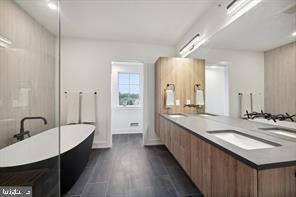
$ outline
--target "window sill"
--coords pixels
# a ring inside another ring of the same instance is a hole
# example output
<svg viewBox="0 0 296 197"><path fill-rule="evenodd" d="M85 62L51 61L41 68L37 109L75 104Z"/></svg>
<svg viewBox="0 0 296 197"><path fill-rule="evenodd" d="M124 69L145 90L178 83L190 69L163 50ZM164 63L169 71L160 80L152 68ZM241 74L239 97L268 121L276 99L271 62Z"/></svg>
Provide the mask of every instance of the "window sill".
<svg viewBox="0 0 296 197"><path fill-rule="evenodd" d="M137 109L142 108L144 107L140 105L132 106L127 106L119 105L114 106L117 108L124 109Z"/></svg>

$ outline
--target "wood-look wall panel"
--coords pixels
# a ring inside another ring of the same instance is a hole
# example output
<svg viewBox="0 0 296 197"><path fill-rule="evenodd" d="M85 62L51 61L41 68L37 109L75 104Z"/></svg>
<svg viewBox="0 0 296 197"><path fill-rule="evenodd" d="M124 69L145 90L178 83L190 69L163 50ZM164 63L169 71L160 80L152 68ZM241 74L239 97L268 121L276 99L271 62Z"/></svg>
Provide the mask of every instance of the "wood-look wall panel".
<svg viewBox="0 0 296 197"><path fill-rule="evenodd" d="M39 24L12 0L0 0L0 35L12 40L12 45L8 48L0 48L0 129L1 133L0 138L0 148L6 146L15 141L12 136L19 132L20 124L20 119L26 116L43 116L48 120L48 124L44 125L41 121L28 121L25 126L32 134L36 134L44 130L54 127L55 123L55 49L56 46L55 36L48 32L44 27ZM28 103L24 105L20 105L20 94L22 89L29 89L28 99Z"/></svg>
<svg viewBox="0 0 296 197"><path fill-rule="evenodd" d="M264 56L265 60L265 97L264 101L265 105L265 111L271 113L275 114L284 113L296 114L296 52L296 42L295 42L273 49L269 51L265 52Z"/></svg>
<svg viewBox="0 0 296 197"><path fill-rule="evenodd" d="M189 99L193 105L195 102L194 84L201 84L201 89L205 90L205 61L199 59L179 58L175 58L161 57L156 61L155 66L155 74L156 78L155 89L155 108L156 114L160 113L164 113L171 112L169 113L184 112L196 112L196 108L189 108L184 106ZM165 106L165 91L167 84L175 84L175 101L180 99L180 106L174 106L168 109ZM204 113L204 106L199 111ZM156 125L158 124L156 119Z"/></svg>

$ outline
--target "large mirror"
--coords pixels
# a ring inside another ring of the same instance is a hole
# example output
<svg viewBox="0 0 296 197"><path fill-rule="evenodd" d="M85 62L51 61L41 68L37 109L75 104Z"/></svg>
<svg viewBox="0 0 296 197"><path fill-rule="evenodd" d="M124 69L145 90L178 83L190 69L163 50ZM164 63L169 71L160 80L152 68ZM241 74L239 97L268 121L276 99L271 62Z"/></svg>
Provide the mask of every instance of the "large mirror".
<svg viewBox="0 0 296 197"><path fill-rule="evenodd" d="M217 114L230 116L247 118L246 112L269 113L276 116L282 114L286 120L291 121L289 117L296 114L296 43L296 5L295 1L263 1L251 10L231 23L223 27L208 39L206 43L192 53L190 57L206 59L206 98L207 96L206 108L207 112Z"/></svg>

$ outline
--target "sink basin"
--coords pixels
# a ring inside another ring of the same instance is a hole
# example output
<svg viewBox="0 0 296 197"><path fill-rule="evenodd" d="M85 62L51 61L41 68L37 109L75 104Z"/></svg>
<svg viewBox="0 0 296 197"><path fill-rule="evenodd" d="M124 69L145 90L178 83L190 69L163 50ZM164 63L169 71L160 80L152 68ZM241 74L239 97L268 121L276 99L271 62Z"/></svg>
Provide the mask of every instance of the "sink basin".
<svg viewBox="0 0 296 197"><path fill-rule="evenodd" d="M186 115L179 113L175 113L177 114L168 114L169 117L174 118L186 117Z"/></svg>
<svg viewBox="0 0 296 197"><path fill-rule="evenodd" d="M214 114L204 113L198 113L195 115L205 117L214 116L218 116Z"/></svg>
<svg viewBox="0 0 296 197"><path fill-rule="evenodd" d="M225 141L241 148L247 150L263 149L276 147L281 145L259 138L249 135L239 132L235 130L219 130L217 131L210 131L206 132L216 137Z"/></svg>
<svg viewBox="0 0 296 197"><path fill-rule="evenodd" d="M295 138L296 138L296 131L288 129L282 128L259 128L262 130L266 130L276 134L288 137Z"/></svg>

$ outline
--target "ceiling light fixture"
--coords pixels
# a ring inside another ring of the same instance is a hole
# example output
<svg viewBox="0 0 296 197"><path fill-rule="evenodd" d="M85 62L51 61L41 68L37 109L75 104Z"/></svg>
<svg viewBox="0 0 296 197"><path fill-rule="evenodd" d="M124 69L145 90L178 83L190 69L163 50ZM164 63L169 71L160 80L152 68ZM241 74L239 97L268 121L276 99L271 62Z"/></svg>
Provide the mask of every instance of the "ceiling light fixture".
<svg viewBox="0 0 296 197"><path fill-rule="evenodd" d="M48 4L47 4L49 8L53 10L57 10L57 5L52 2L48 2Z"/></svg>
<svg viewBox="0 0 296 197"><path fill-rule="evenodd" d="M261 2L263 0L233 0L227 7L227 13L228 15L232 15L236 14L240 16L247 12Z"/></svg>
<svg viewBox="0 0 296 197"><path fill-rule="evenodd" d="M196 35L181 49L180 50L179 52L182 57L186 57L187 56L202 44L205 42L202 43L202 40L200 43L200 34L198 34Z"/></svg>
<svg viewBox="0 0 296 197"><path fill-rule="evenodd" d="M296 31L292 33L292 36L296 36Z"/></svg>
<svg viewBox="0 0 296 197"><path fill-rule="evenodd" d="M10 40L0 35L0 47L6 48L10 47L8 46L12 44L12 42Z"/></svg>

